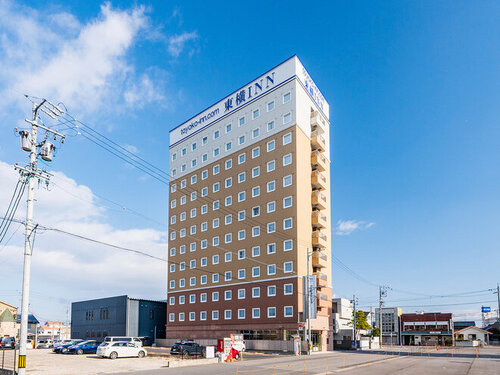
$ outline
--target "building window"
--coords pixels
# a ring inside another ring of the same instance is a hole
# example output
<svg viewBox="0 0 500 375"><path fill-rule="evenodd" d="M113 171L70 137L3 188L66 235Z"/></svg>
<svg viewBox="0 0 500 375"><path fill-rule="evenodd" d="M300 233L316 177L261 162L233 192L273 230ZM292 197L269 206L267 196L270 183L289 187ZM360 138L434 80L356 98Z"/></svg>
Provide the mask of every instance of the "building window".
<svg viewBox="0 0 500 375"><path fill-rule="evenodd" d="M238 145L243 145L245 142L245 136L243 135L239 137L238 138Z"/></svg>
<svg viewBox="0 0 500 375"><path fill-rule="evenodd" d="M238 319L245 319L245 309L238 309Z"/></svg>
<svg viewBox="0 0 500 375"><path fill-rule="evenodd" d="M270 318L276 318L276 307L268 307L267 312L267 317Z"/></svg>
<svg viewBox="0 0 500 375"><path fill-rule="evenodd" d="M208 178L208 170L204 170L203 172L202 170L202 174L201 177L202 175L202 180L206 180L204 179Z"/></svg>
<svg viewBox="0 0 500 375"><path fill-rule="evenodd" d="M200 302L203 303L207 302L207 293L201 293L200 296Z"/></svg>
<svg viewBox="0 0 500 375"><path fill-rule="evenodd" d="M206 239L202 239L204 240L201 240L201 245L200 243L201 249L206 249L208 246L208 241ZM206 229L206 225L207 223L206 222L201 224L205 224L205 231Z"/></svg>
<svg viewBox="0 0 500 375"><path fill-rule="evenodd" d="M225 310L224 312L224 316L225 320L230 320L231 318L231 312L233 311L229 310Z"/></svg>
<svg viewBox="0 0 500 375"><path fill-rule="evenodd" d="M212 246L219 246L219 238L220 237L216 236L212 238Z"/></svg>
<svg viewBox="0 0 500 375"><path fill-rule="evenodd" d="M169 322L174 322L175 320L175 315L174 313L170 313L169 316Z"/></svg>
<svg viewBox="0 0 500 375"><path fill-rule="evenodd" d="M246 236L246 232L243 228L243 230L239 230L238 233L238 240L244 240Z"/></svg>
<svg viewBox="0 0 500 375"><path fill-rule="evenodd" d="M213 169L213 175L217 175L220 171L220 165L218 164L216 165L214 165L212 169Z"/></svg>
<svg viewBox="0 0 500 375"><path fill-rule="evenodd" d="M218 302L219 300L219 292L212 292L212 302Z"/></svg>
<svg viewBox="0 0 500 375"><path fill-rule="evenodd" d="M227 124L225 128L226 133L229 133L232 129L232 124Z"/></svg>
<svg viewBox="0 0 500 375"><path fill-rule="evenodd" d="M275 160L274 160L267 162L267 172L271 172L275 170Z"/></svg>
<svg viewBox="0 0 500 375"><path fill-rule="evenodd" d="M288 103L290 101L291 97L291 93L289 91L287 94L286 92L283 96L283 104Z"/></svg>
<svg viewBox="0 0 500 375"><path fill-rule="evenodd" d="M252 247L252 257L256 257L260 256L260 246L256 246Z"/></svg>
<svg viewBox="0 0 500 375"><path fill-rule="evenodd" d="M225 234L225 243L228 244L226 243L231 243L232 241L232 233L227 233L229 234Z"/></svg>
<svg viewBox="0 0 500 375"><path fill-rule="evenodd" d="M238 183L240 183L244 182L246 178L246 173L244 172L242 172L238 174Z"/></svg>
<svg viewBox="0 0 500 375"><path fill-rule="evenodd" d="M276 244L274 243L269 243L271 244L267 244L267 254L275 254L276 252Z"/></svg>
<svg viewBox="0 0 500 375"><path fill-rule="evenodd" d="M179 297L179 304L181 305L185 304L185 297L186 296L182 295L180 296Z"/></svg>
<svg viewBox="0 0 500 375"><path fill-rule="evenodd" d="M200 314L200 320L205 321L207 318L207 312L205 311L201 311Z"/></svg>
<svg viewBox="0 0 500 375"><path fill-rule="evenodd" d="M284 230L291 229L292 227L292 218L287 218L283 220L283 228Z"/></svg>
<svg viewBox="0 0 500 375"><path fill-rule="evenodd" d="M275 275L276 273L276 265L274 264L269 264L271 265L267 265L267 274L270 275Z"/></svg>
<svg viewBox="0 0 500 375"><path fill-rule="evenodd" d="M219 318L219 311L217 310L213 310L212 313L212 320L218 320Z"/></svg>
<svg viewBox="0 0 500 375"><path fill-rule="evenodd" d="M185 288L185 279L183 278L179 280L179 287L183 288L184 286Z"/></svg>
<svg viewBox="0 0 500 375"><path fill-rule="evenodd" d="M293 293L293 284L284 284L284 295L292 295Z"/></svg>
<svg viewBox="0 0 500 375"><path fill-rule="evenodd" d="M239 118L238 122L239 126L241 126L245 125L245 117L240 117L242 118Z"/></svg>
<svg viewBox="0 0 500 375"><path fill-rule="evenodd" d="M260 156L260 147L256 147L252 149L252 158L255 158Z"/></svg>
<svg viewBox="0 0 500 375"><path fill-rule="evenodd" d="M204 204L206 205L202 205L201 208L201 214L206 214L208 211L208 205Z"/></svg>
<svg viewBox="0 0 500 375"><path fill-rule="evenodd" d="M285 306L284 309L284 316L287 317L293 317L293 306Z"/></svg>
<svg viewBox="0 0 500 375"><path fill-rule="evenodd" d="M245 220L246 216L245 214L245 210L241 210L243 211L239 211L238 214L238 221L242 221Z"/></svg>
<svg viewBox="0 0 500 375"><path fill-rule="evenodd" d="M260 308L252 308L252 318L255 319L259 319L260 317Z"/></svg>
<svg viewBox="0 0 500 375"><path fill-rule="evenodd" d="M232 279L232 271L226 271L225 274L225 281L231 281Z"/></svg>
<svg viewBox="0 0 500 375"><path fill-rule="evenodd" d="M244 190L243 192L239 192L238 195L238 202L240 202L245 201L246 197L246 194Z"/></svg>
<svg viewBox="0 0 500 375"><path fill-rule="evenodd" d="M220 189L220 184L221 183L217 182L213 184L213 192L215 193L219 191Z"/></svg>
<svg viewBox="0 0 500 375"><path fill-rule="evenodd" d="M190 286L195 286L196 284L196 277L190 277Z"/></svg>
<svg viewBox="0 0 500 375"><path fill-rule="evenodd" d="M276 296L276 286L274 285L270 286L268 286L267 289L267 296L270 297Z"/></svg>
<svg viewBox="0 0 500 375"><path fill-rule="evenodd" d="M258 266L252 268L252 277L260 277L260 267Z"/></svg>
<svg viewBox="0 0 500 375"><path fill-rule="evenodd" d="M286 124L290 122L291 120L291 114L290 112L286 114L283 117L283 124Z"/></svg>
<svg viewBox="0 0 500 375"><path fill-rule="evenodd" d="M239 269L238 272L238 279L245 279L245 269Z"/></svg>
<svg viewBox="0 0 500 375"><path fill-rule="evenodd" d="M283 145L286 145L292 142L292 134L290 133L286 133L288 134L283 135Z"/></svg>
<svg viewBox="0 0 500 375"><path fill-rule="evenodd" d="M238 299L245 299L245 289L238 289Z"/></svg>
<svg viewBox="0 0 500 375"><path fill-rule="evenodd" d="M238 260L246 259L245 258L245 249L240 249L242 250L238 250Z"/></svg>
<svg viewBox="0 0 500 375"><path fill-rule="evenodd" d="M171 305L171 306L175 305L175 298L176 297L173 296L169 297L169 305Z"/></svg>
<svg viewBox="0 0 500 375"><path fill-rule="evenodd" d="M216 157L220 154L220 148L215 148L213 151L213 156Z"/></svg>
<svg viewBox="0 0 500 375"><path fill-rule="evenodd" d="M257 187L253 187L252 190L252 198L260 196L260 188L258 185Z"/></svg>
<svg viewBox="0 0 500 375"><path fill-rule="evenodd" d="M290 153L288 154L283 156L283 166L286 166L291 164L292 162L292 154Z"/></svg>
<svg viewBox="0 0 500 375"><path fill-rule="evenodd" d="M276 232L276 223L274 222L272 222L267 224L267 233L272 233Z"/></svg>
<svg viewBox="0 0 500 375"><path fill-rule="evenodd" d="M232 177L228 177L230 178L226 178L225 181L225 188L228 188L232 186Z"/></svg>
<svg viewBox="0 0 500 375"><path fill-rule="evenodd" d="M220 131L218 130L217 129L214 133L213 137L214 139L218 139L220 136Z"/></svg>
<svg viewBox="0 0 500 375"><path fill-rule="evenodd" d="M232 291L230 290L226 290L224 293L224 298L227 302L227 300L231 300L232 298Z"/></svg>
<svg viewBox="0 0 500 375"><path fill-rule="evenodd" d="M267 124L267 130L268 132L274 130L275 128L275 122L273 121L269 122Z"/></svg>
<svg viewBox="0 0 500 375"><path fill-rule="evenodd" d="M202 257L200 260L200 266L202 267L206 267L208 263L207 257Z"/></svg>
<svg viewBox="0 0 500 375"><path fill-rule="evenodd" d="M272 141L267 142L267 152L273 151L275 148L275 140L270 140Z"/></svg>
<svg viewBox="0 0 500 375"><path fill-rule="evenodd" d="M202 275L201 277L200 275L200 284L204 285L207 284L207 277L206 275Z"/></svg>
<svg viewBox="0 0 500 375"><path fill-rule="evenodd" d="M254 226L256 227L252 227L252 237L256 237L260 236L260 226Z"/></svg>
<svg viewBox="0 0 500 375"><path fill-rule="evenodd" d="M292 176L290 175L283 177L283 187L287 187L291 185L292 185Z"/></svg>
<svg viewBox="0 0 500 375"><path fill-rule="evenodd" d="M189 321L195 321L195 312L189 312Z"/></svg>
<svg viewBox="0 0 500 375"><path fill-rule="evenodd" d="M180 262L179 266L179 270L182 271L184 271L186 266L186 263L184 262Z"/></svg>
<svg viewBox="0 0 500 375"><path fill-rule="evenodd" d="M232 159L229 159L225 161L225 170L228 170L232 168Z"/></svg>
<svg viewBox="0 0 500 375"><path fill-rule="evenodd" d="M285 251L289 251L293 249L293 242L290 238L290 240L287 240L283 241L283 250Z"/></svg>
<svg viewBox="0 0 500 375"><path fill-rule="evenodd" d="M253 139L257 138L260 134L260 130L261 129L257 128L253 130L252 133L252 137Z"/></svg>
<svg viewBox="0 0 500 375"><path fill-rule="evenodd" d="M276 185L274 180L267 183L267 191L268 193L271 192L275 191L275 185Z"/></svg>
<svg viewBox="0 0 500 375"><path fill-rule="evenodd" d="M219 255L213 255L212 258L212 264L214 265L219 264Z"/></svg>
<svg viewBox="0 0 500 375"><path fill-rule="evenodd" d="M227 142L225 146L225 150L228 151L230 151L232 148L232 142Z"/></svg>
<svg viewBox="0 0 500 375"><path fill-rule="evenodd" d="M243 153L239 155L238 158L238 164L242 164L245 163L245 159L246 159L245 153Z"/></svg>
<svg viewBox="0 0 500 375"><path fill-rule="evenodd" d="M174 289L175 287L175 280L171 280L170 279L169 284L170 289Z"/></svg>
<svg viewBox="0 0 500 375"><path fill-rule="evenodd" d="M290 195L289 197L285 197L283 200L283 208L288 208L292 206L292 198Z"/></svg>
<svg viewBox="0 0 500 375"><path fill-rule="evenodd" d="M252 298L260 298L260 287L253 287L252 290Z"/></svg>
<svg viewBox="0 0 500 375"><path fill-rule="evenodd" d="M260 174L260 168L259 166L252 168L252 178L255 178L259 176Z"/></svg>
<svg viewBox="0 0 500 375"><path fill-rule="evenodd" d="M271 201L273 202L268 202L267 205L267 213L269 213L274 212L276 208L275 201Z"/></svg>
<svg viewBox="0 0 500 375"><path fill-rule="evenodd" d="M228 225L232 223L232 215L230 214L228 215L226 215L225 218L225 225Z"/></svg>
<svg viewBox="0 0 500 375"><path fill-rule="evenodd" d="M179 321L182 322L185 320L185 313L179 313Z"/></svg>
<svg viewBox="0 0 500 375"><path fill-rule="evenodd" d="M293 272L293 262L291 261L287 261L289 262L284 262L283 267L284 265L283 269L284 267L284 273L289 273Z"/></svg>
<svg viewBox="0 0 500 375"><path fill-rule="evenodd" d="M226 252L225 255L225 262L231 262L232 260L232 253L230 252Z"/></svg>
<svg viewBox="0 0 500 375"><path fill-rule="evenodd" d="M216 218L212 220L212 226L214 229L219 227L219 218Z"/></svg>
<svg viewBox="0 0 500 375"><path fill-rule="evenodd" d="M196 303L196 295L192 294L190 295L189 296L189 303L192 304Z"/></svg>
<svg viewBox="0 0 500 375"><path fill-rule="evenodd" d="M267 104L267 110L268 112L274 110L275 106L275 102L273 101L269 102Z"/></svg>

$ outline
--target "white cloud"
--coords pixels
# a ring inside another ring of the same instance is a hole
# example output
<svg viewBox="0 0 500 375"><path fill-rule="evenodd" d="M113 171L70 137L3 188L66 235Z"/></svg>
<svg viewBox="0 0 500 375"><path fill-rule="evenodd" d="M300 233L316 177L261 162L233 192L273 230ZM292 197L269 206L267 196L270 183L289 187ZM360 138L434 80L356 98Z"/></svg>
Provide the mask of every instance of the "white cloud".
<svg viewBox="0 0 500 375"><path fill-rule="evenodd" d="M187 32L177 35L170 37L168 43L168 51L172 56L177 57L182 53L187 42L198 39L198 35L196 31L191 32Z"/></svg>
<svg viewBox="0 0 500 375"><path fill-rule="evenodd" d="M0 0L0 84L2 97L7 99L7 103L15 98L19 99L23 93L57 99L62 101L74 110L89 111L106 108L113 108L124 102L133 107L139 99L142 104L164 100L162 82L152 81L147 73L137 74L135 66L129 62L128 56L133 46L150 29L150 22L144 7L136 7L124 10L113 9L109 3L102 4L99 16L82 25L73 14L65 12L49 14L19 5L8 0Z"/></svg>
<svg viewBox="0 0 500 375"><path fill-rule="evenodd" d="M89 242L56 232L39 230L37 234L32 261L32 295L31 310L45 319L64 319L68 302L73 301L121 294L154 299L164 299L166 291L166 267L164 262ZM41 186L36 188L36 201L34 213L34 221L48 227L53 227L125 247L144 251L160 258L167 258L167 233L157 228L135 228L123 229L115 227L108 222L107 217L108 210L98 204L98 200L90 188L79 184L62 173L55 171L50 192ZM0 254L2 261L2 290L14 292L21 290L23 258L23 227L21 227L7 246L0 245ZM16 183L18 175L10 165L0 161L0 217L4 214ZM16 217L24 219L26 207L20 204ZM7 237L17 229L18 223L13 223ZM18 304L19 300L15 297L10 303ZM46 302L52 299L58 299L52 303Z"/></svg>
<svg viewBox="0 0 500 375"><path fill-rule="evenodd" d="M373 227L376 224L373 222L369 222L353 220L339 220L337 223L336 227L335 234L340 235L349 235L356 230L361 229L365 229Z"/></svg>

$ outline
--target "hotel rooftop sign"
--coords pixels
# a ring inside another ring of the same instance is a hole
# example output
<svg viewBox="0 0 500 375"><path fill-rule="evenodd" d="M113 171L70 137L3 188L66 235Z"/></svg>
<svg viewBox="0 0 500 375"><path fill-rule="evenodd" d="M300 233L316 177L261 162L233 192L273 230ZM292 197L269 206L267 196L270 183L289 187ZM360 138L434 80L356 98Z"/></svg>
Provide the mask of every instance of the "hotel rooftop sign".
<svg viewBox="0 0 500 375"><path fill-rule="evenodd" d="M208 126L234 112L244 105L253 101L270 91L295 78L299 81L311 98L326 117L329 118L329 106L325 99L308 73L297 57L294 56L287 60L241 88L205 110L170 131L170 147L171 147Z"/></svg>

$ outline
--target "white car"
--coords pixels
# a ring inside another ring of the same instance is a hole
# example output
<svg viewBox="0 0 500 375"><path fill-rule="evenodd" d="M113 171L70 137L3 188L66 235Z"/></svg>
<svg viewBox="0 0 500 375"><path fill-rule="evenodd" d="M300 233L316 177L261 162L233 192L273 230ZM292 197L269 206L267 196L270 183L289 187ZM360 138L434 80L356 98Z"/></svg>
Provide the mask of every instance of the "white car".
<svg viewBox="0 0 500 375"><path fill-rule="evenodd" d="M135 357L142 358L147 355L147 351L142 347L130 342L104 342L98 347L96 355L103 357L107 357L111 359L115 359L119 357Z"/></svg>

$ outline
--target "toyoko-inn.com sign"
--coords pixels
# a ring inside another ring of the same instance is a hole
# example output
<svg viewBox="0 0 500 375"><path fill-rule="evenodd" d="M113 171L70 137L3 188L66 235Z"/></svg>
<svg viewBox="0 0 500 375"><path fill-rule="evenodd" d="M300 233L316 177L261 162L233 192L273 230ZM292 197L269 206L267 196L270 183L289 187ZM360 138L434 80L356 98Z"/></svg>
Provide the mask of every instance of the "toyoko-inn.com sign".
<svg viewBox="0 0 500 375"><path fill-rule="evenodd" d="M290 80L295 77L297 77L315 103L328 118L329 114L329 107L327 102L298 59L294 56L286 61L225 98L217 103L174 129L170 133L170 146L174 145L193 134L228 115L248 103L253 101L273 89Z"/></svg>

